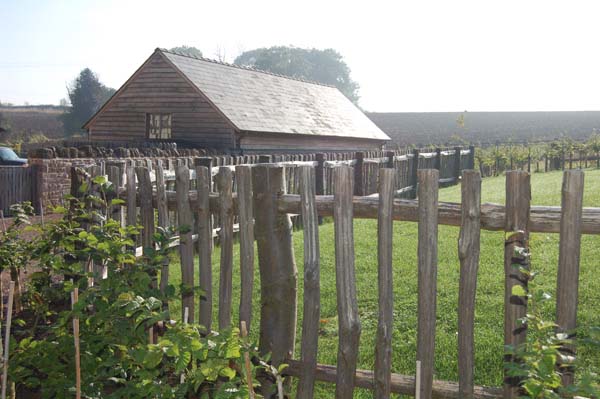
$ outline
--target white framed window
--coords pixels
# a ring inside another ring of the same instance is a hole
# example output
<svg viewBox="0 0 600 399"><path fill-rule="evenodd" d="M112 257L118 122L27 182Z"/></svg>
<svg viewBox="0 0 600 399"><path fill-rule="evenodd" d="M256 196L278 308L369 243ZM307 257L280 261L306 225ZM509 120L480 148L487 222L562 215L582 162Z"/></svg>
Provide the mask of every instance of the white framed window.
<svg viewBox="0 0 600 399"><path fill-rule="evenodd" d="M147 137L150 139L171 139L172 114L162 113L146 113L146 123Z"/></svg>

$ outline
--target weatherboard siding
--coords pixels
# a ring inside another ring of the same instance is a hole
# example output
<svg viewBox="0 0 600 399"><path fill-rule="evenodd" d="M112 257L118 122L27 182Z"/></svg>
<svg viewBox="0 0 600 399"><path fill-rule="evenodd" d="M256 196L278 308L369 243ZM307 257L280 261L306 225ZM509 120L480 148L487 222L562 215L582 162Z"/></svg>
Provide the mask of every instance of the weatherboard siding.
<svg viewBox="0 0 600 399"><path fill-rule="evenodd" d="M90 124L92 140L128 140L137 141L146 140L146 113L172 113L172 140L193 143L203 147L230 149L234 146L234 131L224 118L183 77L166 62L160 54L155 53L148 61L116 95Z"/></svg>

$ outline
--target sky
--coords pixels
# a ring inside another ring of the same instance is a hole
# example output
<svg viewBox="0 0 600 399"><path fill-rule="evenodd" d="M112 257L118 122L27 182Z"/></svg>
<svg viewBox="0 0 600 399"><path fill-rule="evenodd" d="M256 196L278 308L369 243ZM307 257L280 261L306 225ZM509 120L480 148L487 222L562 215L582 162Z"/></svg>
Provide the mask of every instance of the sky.
<svg viewBox="0 0 600 399"><path fill-rule="evenodd" d="M209 59L221 54L229 63L243 51L277 45L289 45L308 48L334 48L342 54L360 88L360 106L367 111L390 112L600 110L600 30L598 26L599 1L477 0L435 1L431 0L357 1L301 0L252 1L106 0L98 1L0 0L0 101L18 104L56 104L67 95L66 87L84 67L90 67L107 86L119 88L156 47L168 48L183 45L198 47Z"/></svg>

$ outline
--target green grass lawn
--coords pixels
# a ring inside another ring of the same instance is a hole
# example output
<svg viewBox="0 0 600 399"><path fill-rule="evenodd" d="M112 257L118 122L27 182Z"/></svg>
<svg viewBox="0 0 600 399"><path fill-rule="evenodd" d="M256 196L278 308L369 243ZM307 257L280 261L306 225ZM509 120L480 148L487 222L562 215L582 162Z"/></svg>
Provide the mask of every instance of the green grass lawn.
<svg viewBox="0 0 600 399"><path fill-rule="evenodd" d="M481 255L478 279L475 326L475 354L476 358L475 383L481 385L501 386L502 380L503 334L503 256L504 236L502 232L481 231ZM415 373L417 310L417 224L408 222L395 222L394 227L394 303L393 372L411 375ZM438 302L435 363L437 379L457 381L457 316L459 265L457 251L458 227L439 226ZM374 361L374 346L377 323L377 220L356 219L354 225L357 286L360 319L362 327L358 365L361 369L372 369ZM321 333L319 343L319 363L336 365L337 356L337 321L335 281L334 232L333 223L327 223L320 228L321 257ZM600 325L600 279L596 276L600 255L600 236L584 236L582 242L579 307L578 318L580 325ZM531 234L532 268L542 273L536 279L536 285L553 295L555 291L558 256L558 234ZM532 174L532 202L537 205L560 205L562 173ZM299 276L297 352L299 356L302 316L302 288L303 251L302 230L294 233L294 246ZM505 203L505 177L483 179L482 202ZM600 206L600 170L587 170L586 174L584 206ZM580 352L586 368L600 373L600 356L583 347ZM234 315L239 302L239 251L237 244L234 248ZM251 337L258 337L259 296L258 271L256 277ZM460 202L460 186L455 186L440 190L440 201ZM324 398L333 397L334 387L329 384L318 384L315 397ZM214 256L214 293L218 292L219 250L217 246ZM173 283L179 283L180 273L178 264L174 262L171 276ZM371 391L356 389L354 398L372 398ZM554 306L548 305L545 310L549 319L553 319ZM179 317L179 304L173 304L174 316Z"/></svg>

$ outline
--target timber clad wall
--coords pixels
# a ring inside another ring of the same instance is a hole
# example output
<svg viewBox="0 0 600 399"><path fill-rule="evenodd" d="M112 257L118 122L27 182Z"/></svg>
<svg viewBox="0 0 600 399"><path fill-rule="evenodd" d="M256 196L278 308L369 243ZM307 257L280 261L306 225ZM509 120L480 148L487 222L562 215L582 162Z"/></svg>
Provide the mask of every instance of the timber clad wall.
<svg viewBox="0 0 600 399"><path fill-rule="evenodd" d="M125 86L106 106L91 124L91 140L146 140L146 113L172 113L172 141L186 141L199 144L204 147L228 149L234 147L234 131L224 118L170 65L165 61L162 55L155 52Z"/></svg>

